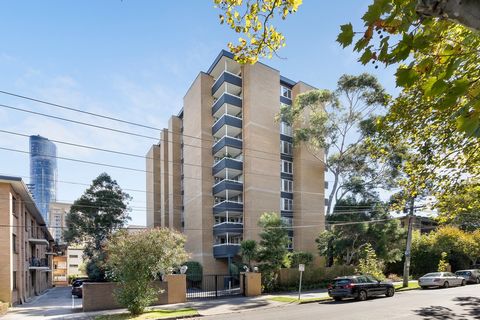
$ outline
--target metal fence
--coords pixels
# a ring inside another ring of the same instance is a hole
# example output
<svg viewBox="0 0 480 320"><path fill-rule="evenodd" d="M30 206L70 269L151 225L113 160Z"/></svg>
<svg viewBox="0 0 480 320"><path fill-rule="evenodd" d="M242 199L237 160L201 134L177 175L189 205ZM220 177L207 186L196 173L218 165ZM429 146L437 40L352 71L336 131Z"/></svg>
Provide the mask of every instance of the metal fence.
<svg viewBox="0 0 480 320"><path fill-rule="evenodd" d="M240 285L241 276L245 276L240 274L234 275L191 275L187 275L187 299L213 299L223 297L239 295L243 294Z"/></svg>

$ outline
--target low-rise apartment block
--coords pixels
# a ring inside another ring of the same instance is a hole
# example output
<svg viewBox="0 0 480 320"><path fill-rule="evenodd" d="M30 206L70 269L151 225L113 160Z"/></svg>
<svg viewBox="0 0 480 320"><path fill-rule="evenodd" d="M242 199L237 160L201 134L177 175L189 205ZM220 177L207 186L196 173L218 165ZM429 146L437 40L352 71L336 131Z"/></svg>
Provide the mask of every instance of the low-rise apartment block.
<svg viewBox="0 0 480 320"><path fill-rule="evenodd" d="M52 251L54 240L48 229L42 216L26 186L22 179L17 177L0 176L0 224L1 228L0 237L0 300L12 304L23 303L33 296L41 293L52 285Z"/></svg>
<svg viewBox="0 0 480 320"><path fill-rule="evenodd" d="M227 273L229 264L238 257L240 242L244 239L259 239L258 221L263 212L278 212L289 228L290 249L311 252L317 256L315 239L320 231L324 229L324 175L325 171L324 164L303 147L293 147L292 129L288 123L276 120L282 106L291 106L297 94L316 89L304 83L293 81L280 75L279 71L261 63L253 65L239 65L229 52L222 51L206 72L200 72L185 95L182 108L178 115L170 118L168 128L161 131L159 143L153 146L147 154L147 227L167 227L182 231L187 237L186 249L191 253L192 260L202 263L204 274Z"/></svg>

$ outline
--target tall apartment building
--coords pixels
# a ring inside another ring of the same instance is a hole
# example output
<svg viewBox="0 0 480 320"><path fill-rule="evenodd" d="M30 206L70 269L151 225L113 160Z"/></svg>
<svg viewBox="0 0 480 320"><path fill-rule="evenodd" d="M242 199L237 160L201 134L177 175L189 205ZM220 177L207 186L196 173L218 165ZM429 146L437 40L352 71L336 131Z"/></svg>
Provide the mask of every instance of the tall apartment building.
<svg viewBox="0 0 480 320"><path fill-rule="evenodd" d="M263 212L278 212L289 227L290 249L317 253L315 239L320 231L324 229L324 165L303 147L292 147L292 129L287 123L275 121L282 105L290 105L297 95L315 88L301 82L295 82L280 75L279 71L261 63L243 66L234 61L230 53L222 50L207 72L200 72L185 95L182 108L178 115L170 118L168 127L161 132L159 144L153 146L147 154L147 226L152 227L162 226L180 230L187 236L186 250L191 253L191 259L201 263L205 274L224 273L228 271L228 265L238 254L240 242L244 239L259 239L258 221Z"/></svg>
<svg viewBox="0 0 480 320"><path fill-rule="evenodd" d="M17 177L0 176L0 223L1 227L0 238L0 300L12 304L23 303L33 296L39 294L52 285L52 256L53 238L50 233L41 214L22 179Z"/></svg>
<svg viewBox="0 0 480 320"><path fill-rule="evenodd" d="M48 223L49 217L49 204L56 201L56 195L57 189L56 185L57 177L57 163L56 159L57 153L55 144L46 138L39 135L34 136L30 136L30 177L31 191L39 209L45 221Z"/></svg>

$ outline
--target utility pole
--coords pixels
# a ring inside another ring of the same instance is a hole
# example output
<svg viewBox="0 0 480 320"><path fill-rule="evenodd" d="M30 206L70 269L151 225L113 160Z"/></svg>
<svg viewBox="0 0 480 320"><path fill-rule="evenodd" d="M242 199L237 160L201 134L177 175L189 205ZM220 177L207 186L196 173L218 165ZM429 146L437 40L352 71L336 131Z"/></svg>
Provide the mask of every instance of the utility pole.
<svg viewBox="0 0 480 320"><path fill-rule="evenodd" d="M408 226L407 241L405 253L405 257L403 275L403 287L408 287L409 278L410 264L411 252L412 234L413 230L414 214L414 197L412 197L410 201L409 213L408 218Z"/></svg>

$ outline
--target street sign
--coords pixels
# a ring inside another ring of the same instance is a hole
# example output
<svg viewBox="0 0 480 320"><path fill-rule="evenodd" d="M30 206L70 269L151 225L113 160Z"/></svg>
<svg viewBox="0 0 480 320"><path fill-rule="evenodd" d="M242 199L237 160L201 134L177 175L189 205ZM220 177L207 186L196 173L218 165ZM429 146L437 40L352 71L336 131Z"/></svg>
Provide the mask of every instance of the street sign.
<svg viewBox="0 0 480 320"><path fill-rule="evenodd" d="M303 264L299 264L299 270L300 272L304 272L305 270L305 265Z"/></svg>
<svg viewBox="0 0 480 320"><path fill-rule="evenodd" d="M303 273L305 270L305 264L299 264L299 270L300 274L299 285L298 300L300 301L301 297L302 278Z"/></svg>

